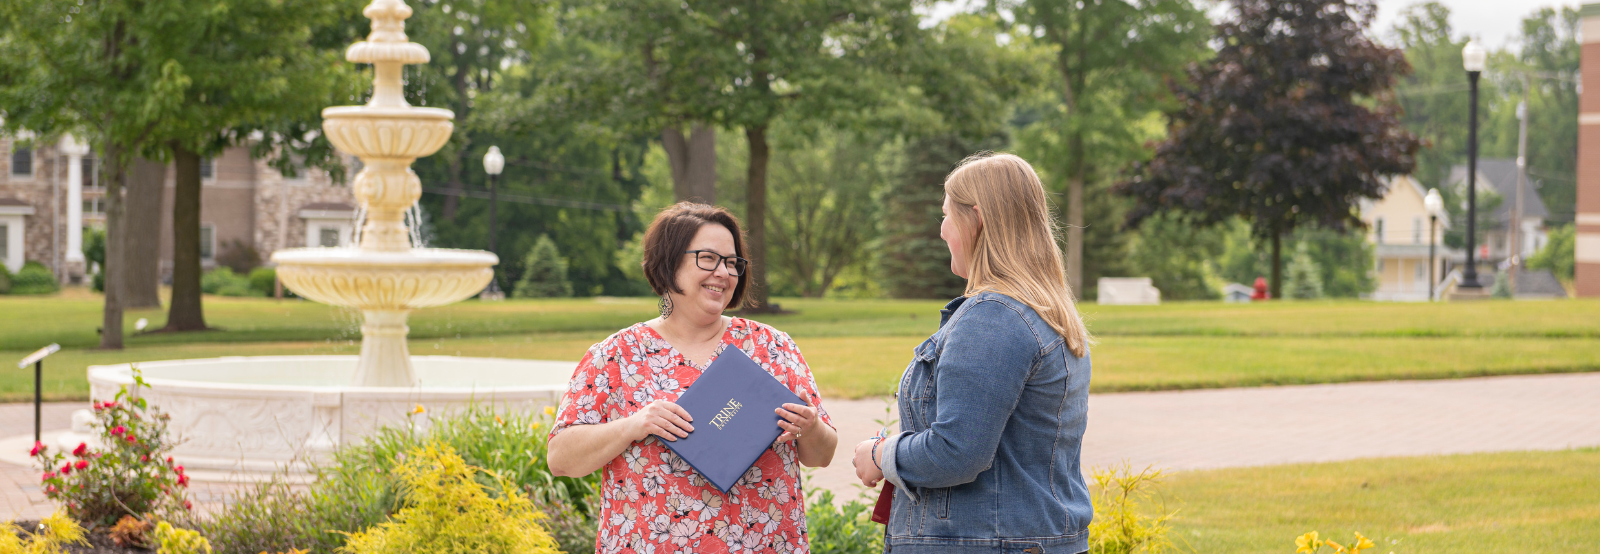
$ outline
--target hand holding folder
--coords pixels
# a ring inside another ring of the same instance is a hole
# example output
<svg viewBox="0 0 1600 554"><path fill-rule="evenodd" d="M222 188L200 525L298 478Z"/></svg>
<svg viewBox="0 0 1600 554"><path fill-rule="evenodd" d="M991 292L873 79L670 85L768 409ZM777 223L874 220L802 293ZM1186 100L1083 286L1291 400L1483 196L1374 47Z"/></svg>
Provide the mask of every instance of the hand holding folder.
<svg viewBox="0 0 1600 554"><path fill-rule="evenodd" d="M675 402L692 416L695 428L687 437L663 443L725 494L774 442L782 432L775 411L786 403L807 404L739 349L731 346L726 348Z"/></svg>

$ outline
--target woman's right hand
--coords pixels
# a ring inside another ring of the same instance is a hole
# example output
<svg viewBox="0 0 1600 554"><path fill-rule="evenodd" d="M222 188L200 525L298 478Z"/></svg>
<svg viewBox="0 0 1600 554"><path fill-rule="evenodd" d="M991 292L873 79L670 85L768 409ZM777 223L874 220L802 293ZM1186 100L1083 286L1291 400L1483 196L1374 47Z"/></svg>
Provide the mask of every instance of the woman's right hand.
<svg viewBox="0 0 1600 554"><path fill-rule="evenodd" d="M643 440L653 434L665 440L673 441L686 437L693 429L689 422L693 419L688 412L673 402L662 400L657 400L648 404L628 418L630 435L634 441Z"/></svg>

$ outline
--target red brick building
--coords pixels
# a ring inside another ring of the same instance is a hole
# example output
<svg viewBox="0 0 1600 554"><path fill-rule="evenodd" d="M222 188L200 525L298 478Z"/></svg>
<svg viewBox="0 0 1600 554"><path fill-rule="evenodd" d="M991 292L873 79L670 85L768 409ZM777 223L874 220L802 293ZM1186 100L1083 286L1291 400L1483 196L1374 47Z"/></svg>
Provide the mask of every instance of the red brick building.
<svg viewBox="0 0 1600 554"><path fill-rule="evenodd" d="M1580 8L1581 64L1581 91L1579 103L1579 116L1577 178L1576 249L1575 288L1578 297L1600 297L1600 3L1585 4Z"/></svg>

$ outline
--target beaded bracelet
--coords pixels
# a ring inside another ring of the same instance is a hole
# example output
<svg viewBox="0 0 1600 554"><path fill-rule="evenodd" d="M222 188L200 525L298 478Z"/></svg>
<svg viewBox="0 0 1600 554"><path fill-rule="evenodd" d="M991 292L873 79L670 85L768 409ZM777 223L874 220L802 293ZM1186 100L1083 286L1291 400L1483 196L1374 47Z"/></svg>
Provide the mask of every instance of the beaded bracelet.
<svg viewBox="0 0 1600 554"><path fill-rule="evenodd" d="M872 448L869 456L877 469L882 472L881 466L878 460L878 448L887 438L882 436L877 437Z"/></svg>

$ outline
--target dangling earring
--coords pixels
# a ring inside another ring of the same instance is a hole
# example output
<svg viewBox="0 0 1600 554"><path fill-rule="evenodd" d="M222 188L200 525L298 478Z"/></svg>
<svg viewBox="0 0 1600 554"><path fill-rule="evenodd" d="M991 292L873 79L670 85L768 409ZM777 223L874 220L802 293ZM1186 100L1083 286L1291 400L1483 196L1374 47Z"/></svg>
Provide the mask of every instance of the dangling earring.
<svg viewBox="0 0 1600 554"><path fill-rule="evenodd" d="M673 311L673 303L668 294L663 294L658 304L658 310L662 319L667 319Z"/></svg>

